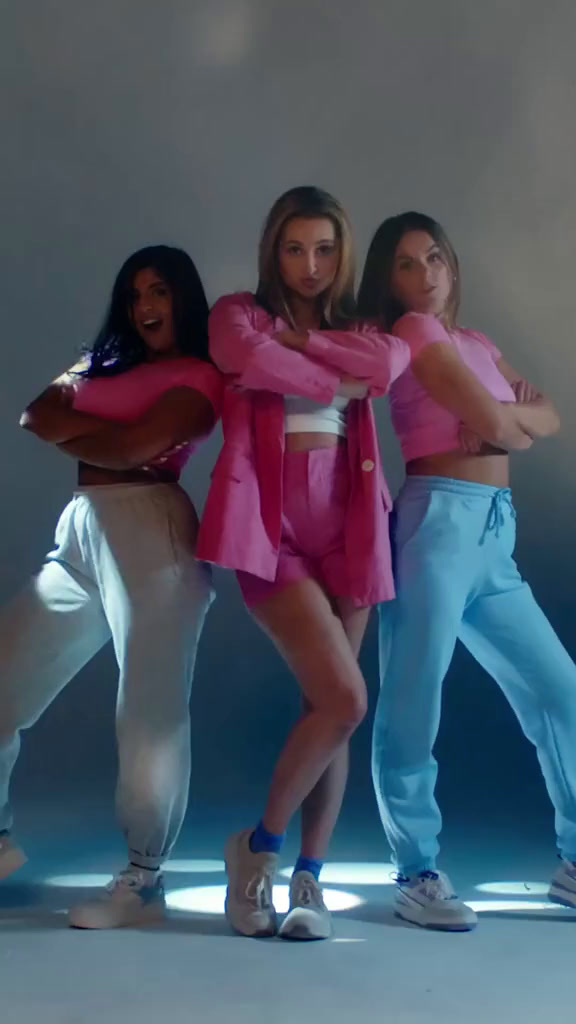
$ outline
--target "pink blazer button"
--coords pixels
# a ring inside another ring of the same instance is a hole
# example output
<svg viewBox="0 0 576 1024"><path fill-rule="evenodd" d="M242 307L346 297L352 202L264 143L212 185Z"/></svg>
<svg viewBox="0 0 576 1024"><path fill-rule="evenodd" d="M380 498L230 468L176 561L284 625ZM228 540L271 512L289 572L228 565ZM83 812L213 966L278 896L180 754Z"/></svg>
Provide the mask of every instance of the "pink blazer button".
<svg viewBox="0 0 576 1024"><path fill-rule="evenodd" d="M370 459L367 459L362 462L361 469L365 472L372 472L375 467L374 461Z"/></svg>

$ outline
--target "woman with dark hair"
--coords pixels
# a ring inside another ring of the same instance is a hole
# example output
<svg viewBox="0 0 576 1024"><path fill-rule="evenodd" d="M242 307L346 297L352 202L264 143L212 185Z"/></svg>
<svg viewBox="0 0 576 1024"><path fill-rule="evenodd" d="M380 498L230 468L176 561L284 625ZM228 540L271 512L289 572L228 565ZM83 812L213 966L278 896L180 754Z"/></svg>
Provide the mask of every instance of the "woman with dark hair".
<svg viewBox="0 0 576 1024"><path fill-rule="evenodd" d="M94 346L80 363L57 379L24 412L20 425L79 461L77 491L59 519L54 548L29 586L0 614L0 879L24 864L25 856L10 835L12 821L8 803L9 781L19 748L19 731L32 725L69 681L111 637L120 671L116 721L119 761L117 812L129 847L129 863L98 900L71 909L69 922L76 927L103 928L137 924L163 915L165 906L161 867L177 837L186 810L190 766L188 705L198 639L212 596L209 570L196 560L197 515L186 493L177 485L180 472L199 441L210 433L221 412L222 378L207 356L207 301L193 261L182 250L156 245L133 254L122 267L115 283L110 308Z"/></svg>
<svg viewBox="0 0 576 1024"><path fill-rule="evenodd" d="M576 908L576 668L522 578L514 561L515 515L509 484L508 450L529 448L534 440L554 434L560 426L554 407L507 364L498 348L484 335L457 325L460 283L457 257L440 224L423 214L407 213L382 222L369 249L359 295L359 313L419 348L428 343L417 364L393 383L390 393L392 421L403 450L407 479L395 504L392 535L397 599L380 610L381 689L374 726L373 777L383 825L397 865L396 913L421 927L466 931L476 925L475 913L456 897L449 879L436 868L441 817L434 795L437 769L433 748L439 727L442 685L458 638L500 686L537 753L554 808L561 864L551 884L550 899Z"/></svg>
<svg viewBox="0 0 576 1024"><path fill-rule="evenodd" d="M290 887L290 911L278 932L286 939L323 939L331 934L331 923L317 879L340 810L347 774L347 741L365 714L366 688L357 660L371 606L393 596L388 529L389 495L380 464L375 426L368 394L383 394L411 360L406 343L371 330L359 332L353 324L353 255L349 223L340 203L321 189L301 186L286 193L272 206L261 237L258 292L226 296L217 302L210 317L210 350L216 364L230 377L223 409L224 446L215 468L200 533L198 553L209 562L236 570L245 602L264 632L269 635L298 680L303 696L303 714L290 734L276 767L264 815L258 826L231 837L225 853L228 873L227 916L234 929L248 936L276 934L277 924L272 898L273 881L286 827L297 810L302 809L302 846Z"/></svg>
<svg viewBox="0 0 576 1024"><path fill-rule="evenodd" d="M178 355L183 356L190 355L199 360L211 362L208 352L208 304L199 274L190 256L178 248L159 245L140 249L127 259L120 270L114 284L108 313L91 350L89 365L84 372L88 376L115 375L148 360L151 341L159 332L158 327L151 323L144 335L135 320L132 301L135 293L135 281L138 273L154 270L160 279L152 292L158 298L165 298L169 293L171 306L171 318L163 325L166 331L173 328L176 333Z"/></svg>

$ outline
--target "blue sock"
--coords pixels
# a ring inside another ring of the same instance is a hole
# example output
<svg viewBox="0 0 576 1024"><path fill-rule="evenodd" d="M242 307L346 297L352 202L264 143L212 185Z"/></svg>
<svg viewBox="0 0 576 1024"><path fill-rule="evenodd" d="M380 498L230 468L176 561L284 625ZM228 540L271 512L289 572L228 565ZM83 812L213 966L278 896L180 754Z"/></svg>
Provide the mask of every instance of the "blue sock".
<svg viewBox="0 0 576 1024"><path fill-rule="evenodd" d="M252 853L268 852L273 853L279 853L282 847L285 836L274 834L268 831L260 821L251 836L249 842L249 846Z"/></svg>
<svg viewBox="0 0 576 1024"><path fill-rule="evenodd" d="M322 861L312 858L308 858L301 855L300 854L294 868L294 873L301 871L306 871L313 875L317 882L318 881L323 865Z"/></svg>

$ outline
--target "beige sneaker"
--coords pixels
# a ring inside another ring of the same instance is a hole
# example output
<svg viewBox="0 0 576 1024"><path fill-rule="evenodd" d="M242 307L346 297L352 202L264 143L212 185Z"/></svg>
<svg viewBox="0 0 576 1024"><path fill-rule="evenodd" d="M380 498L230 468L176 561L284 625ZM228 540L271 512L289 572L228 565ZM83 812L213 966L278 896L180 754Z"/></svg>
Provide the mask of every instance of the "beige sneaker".
<svg viewBox="0 0 576 1024"><path fill-rule="evenodd" d="M280 938L300 941L328 939L332 935L333 929L331 916L323 900L321 887L313 875L306 871L299 871L293 875L290 886L290 909L281 926L279 932Z"/></svg>
<svg viewBox="0 0 576 1024"><path fill-rule="evenodd" d="M427 928L448 931L469 931L475 927L478 919L475 911L458 898L447 875L441 872L427 870L411 878L401 875L397 875L394 907L396 916L411 923Z"/></svg>
<svg viewBox="0 0 576 1024"><path fill-rule="evenodd" d="M562 859L561 864L555 873L552 879L549 890L548 897L551 902L576 909L576 863Z"/></svg>
<svg viewBox="0 0 576 1024"><path fill-rule="evenodd" d="M273 885L278 862L278 854L264 852L253 854L249 847L249 840L253 830L249 829L230 837L226 847L225 856L228 881L225 908L227 920L235 931L250 937L264 937L276 935L277 930L276 912L272 900Z"/></svg>
<svg viewBox="0 0 576 1024"><path fill-rule="evenodd" d="M0 880L8 877L19 869L27 862L27 858L23 851L13 841L8 833L4 833L0 835Z"/></svg>
<svg viewBox="0 0 576 1024"><path fill-rule="evenodd" d="M105 929L143 925L163 919L166 911L164 888L161 873L151 880L148 872L131 865L123 871L108 885L99 898L72 908L69 913L69 923L71 927L86 929Z"/></svg>

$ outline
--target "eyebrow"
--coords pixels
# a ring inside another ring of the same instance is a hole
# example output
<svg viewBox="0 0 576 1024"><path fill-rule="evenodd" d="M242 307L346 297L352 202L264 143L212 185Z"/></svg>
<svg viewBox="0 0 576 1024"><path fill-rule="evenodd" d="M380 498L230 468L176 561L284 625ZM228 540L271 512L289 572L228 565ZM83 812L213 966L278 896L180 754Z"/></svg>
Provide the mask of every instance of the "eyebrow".
<svg viewBox="0 0 576 1024"><path fill-rule="evenodd" d="M149 283L145 288L141 289L136 288L134 285L129 289L128 294L130 299L133 300L143 295L148 291L158 286L167 287L166 282L161 279L156 279Z"/></svg>
<svg viewBox="0 0 576 1024"><path fill-rule="evenodd" d="M332 238L327 238L325 239L320 239L312 244L318 245L325 244L336 244L336 239ZM286 239L283 244L293 244L304 245L305 243L298 239Z"/></svg>
<svg viewBox="0 0 576 1024"><path fill-rule="evenodd" d="M403 251L399 251L396 255L396 259L411 259L416 258L411 254ZM438 243L434 243L426 250L425 255L428 255L435 250L441 252L440 247Z"/></svg>

